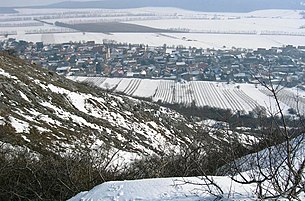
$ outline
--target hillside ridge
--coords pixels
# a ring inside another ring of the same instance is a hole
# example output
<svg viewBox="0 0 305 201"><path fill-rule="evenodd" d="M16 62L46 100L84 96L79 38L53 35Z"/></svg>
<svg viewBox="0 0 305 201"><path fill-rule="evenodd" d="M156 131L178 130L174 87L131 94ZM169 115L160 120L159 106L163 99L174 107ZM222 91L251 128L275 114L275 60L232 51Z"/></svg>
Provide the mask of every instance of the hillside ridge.
<svg viewBox="0 0 305 201"><path fill-rule="evenodd" d="M103 1L71 2L65 2L57 3L46 6L46 7L51 8L95 8L118 9L134 8L147 7L175 7L190 10L206 12L248 12L256 10L269 9L284 9L299 10L303 10L304 8L302 1L298 0L283 0L279 4L277 0L267 0L269 1L261 0L250 1L236 0L229 1L223 0L178 0L169 0L165 1L159 0L154 1L144 0L139 1L131 0L126 0L122 1L118 0L107 0Z"/></svg>

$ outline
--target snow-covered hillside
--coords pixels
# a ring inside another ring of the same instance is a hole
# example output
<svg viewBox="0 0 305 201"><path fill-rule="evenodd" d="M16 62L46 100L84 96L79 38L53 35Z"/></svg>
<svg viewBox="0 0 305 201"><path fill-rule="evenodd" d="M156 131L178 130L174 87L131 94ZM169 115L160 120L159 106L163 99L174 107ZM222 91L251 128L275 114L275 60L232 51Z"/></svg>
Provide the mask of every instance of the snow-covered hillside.
<svg viewBox="0 0 305 201"><path fill-rule="evenodd" d="M187 120L184 116L172 110L150 103L123 96L113 95L91 87L71 81L54 73L30 66L19 59L5 55L0 55L0 141L27 147L32 150L62 153L70 153L80 149L105 149L112 156L113 164L122 164L129 163L134 159L143 156L165 154L172 152L179 153L182 148L192 144L198 135L206 132L204 124L200 125L192 121ZM209 143L215 141L215 146L219 148L223 140L229 138L236 139L243 143L255 143L251 141L252 137L242 133L226 135L227 130L210 132L202 143ZM139 94L146 90L138 85L133 89L130 84L129 92L137 89Z"/></svg>
<svg viewBox="0 0 305 201"><path fill-rule="evenodd" d="M88 89L84 86L78 86L52 73L39 70L24 64L19 65L15 64L12 58L0 56L0 86L1 88L0 99L1 110L0 108L1 125L6 126L11 126L14 131L0 134L5 135L14 135L23 144L28 144L37 148L37 144L32 143L37 137L35 133L38 132L42 140L46 143L44 148L51 151L55 151L59 148L64 152L69 152L74 150L78 146L82 146L99 147L107 144L113 147L113 151L120 149L125 160L129 160L127 152L136 156L143 154L159 153L161 147L165 146L169 149L175 149L167 139L173 138L176 128L171 127L177 123L181 124L188 125L185 119L179 114L169 110L126 98L104 94L92 94L92 89ZM164 115L171 119L170 121L161 123L159 119ZM175 137L177 144L188 142Z"/></svg>
<svg viewBox="0 0 305 201"><path fill-rule="evenodd" d="M140 172L134 172L133 167L141 166L142 161L153 159L159 160L176 157L193 149L200 147L203 160L206 161L208 153L224 152L229 147L231 142L237 142L246 152L250 146L258 142L257 129L248 130L243 128L232 131L227 127L216 128L219 122L211 121L196 122L170 109L151 103L127 97L105 92L98 88L74 82L56 74L28 64L17 58L0 52L0 153L2 170L0 180L2 191L0 197L4 197L8 200L13 197L15 201L26 196L30 201L37 197L53 200L62 200L70 197L83 190L87 190L102 182L121 178L144 178L146 173L141 171L146 169L140 168ZM87 174L92 176L94 171L94 176L83 182ZM132 84L142 90L138 85L139 81ZM131 85L128 91L132 91L136 88ZM179 174L173 171L170 175ZM49 186L45 189L40 187Z"/></svg>

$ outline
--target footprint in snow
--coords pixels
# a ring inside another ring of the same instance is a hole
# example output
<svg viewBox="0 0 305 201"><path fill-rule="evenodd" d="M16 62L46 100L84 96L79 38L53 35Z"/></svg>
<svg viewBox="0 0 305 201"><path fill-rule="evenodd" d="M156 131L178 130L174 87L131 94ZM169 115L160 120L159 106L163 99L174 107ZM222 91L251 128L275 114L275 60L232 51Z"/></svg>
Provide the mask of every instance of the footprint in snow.
<svg viewBox="0 0 305 201"><path fill-rule="evenodd" d="M109 191L113 192L121 190L123 187L123 185L118 185L113 184L108 188L108 192Z"/></svg>
<svg viewBox="0 0 305 201"><path fill-rule="evenodd" d="M170 197L169 193L162 193L160 197L163 198L170 198Z"/></svg>
<svg viewBox="0 0 305 201"><path fill-rule="evenodd" d="M118 194L118 196L123 196L124 195L124 191L120 191Z"/></svg>

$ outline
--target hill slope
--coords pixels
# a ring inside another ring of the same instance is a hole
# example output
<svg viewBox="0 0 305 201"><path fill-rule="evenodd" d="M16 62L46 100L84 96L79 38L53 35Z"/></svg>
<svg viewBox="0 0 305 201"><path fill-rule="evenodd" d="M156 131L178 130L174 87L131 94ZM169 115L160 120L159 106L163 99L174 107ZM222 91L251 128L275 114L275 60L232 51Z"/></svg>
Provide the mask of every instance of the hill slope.
<svg viewBox="0 0 305 201"><path fill-rule="evenodd" d="M127 163L131 158L155 154L163 155L172 151L178 153L181 149L193 146L198 142L202 146L207 145L215 148L224 147L230 139L243 139L248 138L240 133L226 132L228 130L211 132L210 128L188 120L177 112L157 105L123 96L113 95L92 87L77 83L42 69L31 66L16 58L2 54L0 54L0 141L16 145L25 146L40 153L69 153L80 149L106 147L112 154L119 151L118 156Z"/></svg>
<svg viewBox="0 0 305 201"><path fill-rule="evenodd" d="M229 131L226 127L222 129L193 121L172 110L151 103L109 93L97 88L74 82L56 74L28 64L21 60L0 52L0 190L0 197L6 200L30 199L64 200L82 191L87 190L100 183L111 180L132 179L150 177L192 175L201 170L203 166L209 171L213 171L215 164L219 165L229 158L224 157L220 160L217 154L224 153L234 145L244 154L248 142L251 146L257 140L247 131L235 132Z"/></svg>
<svg viewBox="0 0 305 201"><path fill-rule="evenodd" d="M156 153L160 153L160 146L164 146L169 143L168 147L187 143L191 141L191 137L195 132L190 124L180 115L172 111L150 104L124 97L120 97L111 95L94 88L75 83L53 73L49 72L27 65L21 61L12 57L0 55L0 118L1 140L7 142L14 144L25 145L35 150L41 149L50 151L59 150L67 153L67 149L73 149L80 145L87 146L106 144L119 149L141 154Z"/></svg>
<svg viewBox="0 0 305 201"><path fill-rule="evenodd" d="M208 12L248 12L256 10L269 9L290 9L297 10L304 9L303 5L301 0L281 0L280 2L277 0L255 0L251 1L239 0L229 0L231 1L223 0L166 0L168 1L158 0L153 1L145 0L123 0L107 0L103 1L74 2L65 2L53 4L48 6L50 8L96 8L119 9L128 8L151 7L175 7L190 10Z"/></svg>

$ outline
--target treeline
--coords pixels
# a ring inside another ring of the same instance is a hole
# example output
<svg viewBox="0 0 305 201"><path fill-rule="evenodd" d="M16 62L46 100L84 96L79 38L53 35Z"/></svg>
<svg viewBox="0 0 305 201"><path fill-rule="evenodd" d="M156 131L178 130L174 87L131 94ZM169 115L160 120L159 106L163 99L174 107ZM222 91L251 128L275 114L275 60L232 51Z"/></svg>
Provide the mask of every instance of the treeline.
<svg viewBox="0 0 305 201"><path fill-rule="evenodd" d="M264 108L258 107L248 113L241 112L237 111L238 112L233 112L229 109L224 109L216 108L208 106L200 107L196 106L195 102L191 103L190 105L186 104L179 104L177 103L173 104L161 102L159 100L158 104L162 106L170 108L182 114L191 120L197 121L209 119L225 122L229 123L230 129L234 130L237 127L247 127L255 129L255 128L270 127L274 121L281 123L281 117L276 115L268 116L267 112ZM285 116L284 118L286 123L288 127L290 127L294 129L303 128L302 122L305 122L304 116L296 116L294 110L289 110L292 116ZM150 99L142 99L148 101Z"/></svg>
<svg viewBox="0 0 305 201"><path fill-rule="evenodd" d="M21 22L19 23L8 23L0 24L0 27L28 27L39 26L43 26L44 24L40 22Z"/></svg>

